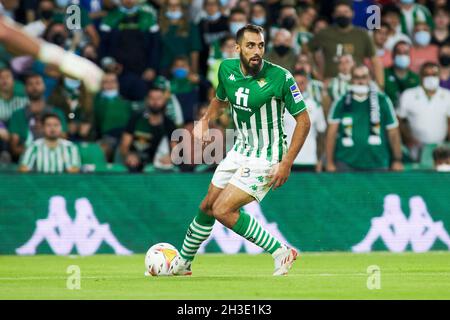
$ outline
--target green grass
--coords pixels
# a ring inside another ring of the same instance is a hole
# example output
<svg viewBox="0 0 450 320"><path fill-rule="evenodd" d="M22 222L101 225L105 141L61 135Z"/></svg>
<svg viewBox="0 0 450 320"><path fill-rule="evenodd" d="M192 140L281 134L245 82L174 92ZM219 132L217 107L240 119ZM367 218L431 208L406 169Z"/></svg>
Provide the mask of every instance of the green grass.
<svg viewBox="0 0 450 320"><path fill-rule="evenodd" d="M43 255L31 257L0 256L0 299L450 299L450 252L435 252L423 254L406 253L402 254L382 253L361 254L341 253L303 253L287 277L272 277L272 258L268 255L251 256L242 254L229 256L210 254L197 257L193 266L194 275L190 277L144 277L143 255L124 257L109 255L100 255L89 257L60 257ZM81 290L70 290L66 288L67 275L66 270L69 265L78 265L81 270ZM368 290L366 284L368 278L367 269L371 265L378 265L381 270L381 290Z"/></svg>

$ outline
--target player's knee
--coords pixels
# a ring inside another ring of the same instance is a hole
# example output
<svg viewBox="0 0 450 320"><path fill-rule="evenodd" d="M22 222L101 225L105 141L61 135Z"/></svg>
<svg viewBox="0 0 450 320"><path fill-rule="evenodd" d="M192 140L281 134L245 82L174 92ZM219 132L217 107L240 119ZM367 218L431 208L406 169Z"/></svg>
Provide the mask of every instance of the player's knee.
<svg viewBox="0 0 450 320"><path fill-rule="evenodd" d="M214 217L221 222L223 221L225 217L229 214L229 211L227 207L221 203L220 203L216 201L212 206L212 212Z"/></svg>

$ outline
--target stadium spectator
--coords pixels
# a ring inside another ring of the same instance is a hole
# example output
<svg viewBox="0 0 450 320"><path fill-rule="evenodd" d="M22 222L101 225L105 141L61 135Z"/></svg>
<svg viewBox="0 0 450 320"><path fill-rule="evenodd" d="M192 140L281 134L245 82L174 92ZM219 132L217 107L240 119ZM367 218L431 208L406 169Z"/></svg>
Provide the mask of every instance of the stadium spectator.
<svg viewBox="0 0 450 320"><path fill-rule="evenodd" d="M376 49L376 54L382 62L384 68L388 67L392 65L392 56L391 51L385 48L386 41L390 32L390 27L387 23L382 23L379 28L375 28L372 33L373 39Z"/></svg>
<svg viewBox="0 0 450 320"><path fill-rule="evenodd" d="M311 122L311 128L303 146L301 150L294 161L294 164L299 165L304 165L313 166L316 171L321 171L321 157L325 147L323 146L324 140L322 135L326 129L326 121L322 107L316 103L316 101L310 98L306 90L309 81L308 76L305 72L300 71L293 74L301 92L304 92L303 96ZM285 126L288 143L290 144L296 124L295 119L287 112L285 112Z"/></svg>
<svg viewBox="0 0 450 320"><path fill-rule="evenodd" d="M326 92L324 89L324 85L322 81L315 79L315 73L310 59L308 54L304 53L300 53L297 58L297 61L294 68L294 72L299 72L303 71L307 74L309 79L308 84L306 89L310 98L315 100L318 105L322 105L324 96L326 96Z"/></svg>
<svg viewBox="0 0 450 320"><path fill-rule="evenodd" d="M125 129L132 114L131 103L120 96L118 79L116 74L110 72L105 74L103 78L101 92L95 97L94 104L94 130L96 133L98 141L104 152L106 158L109 162L113 161L116 149L120 142L120 140Z"/></svg>
<svg viewBox="0 0 450 320"><path fill-rule="evenodd" d="M68 128L67 133L67 138L72 141L85 141L90 138L92 126L92 98L80 80L74 79L67 77L62 77L60 81L47 100L49 105L55 106L57 108L65 115Z"/></svg>
<svg viewBox="0 0 450 320"><path fill-rule="evenodd" d="M137 0L121 0L121 6L113 10L103 19L100 26L101 36L101 40L100 57L111 56L122 66L122 72L120 76L121 92L125 97L131 100L142 100L147 92L147 87L151 81L153 81L156 75L160 59L160 41L158 21L154 9L146 4L140 5Z"/></svg>
<svg viewBox="0 0 450 320"><path fill-rule="evenodd" d="M320 73L323 78L328 79L336 76L338 72L337 67L338 57L344 54L352 54L356 64L363 63L366 58L370 59L373 66L376 81L380 88L384 88L384 79L383 66L379 58L377 57L374 44L366 30L352 25L353 12L351 4L347 1L337 1L333 14L333 17L336 24L321 31L309 42L308 46L313 54Z"/></svg>
<svg viewBox="0 0 450 320"><path fill-rule="evenodd" d="M450 34L449 30L450 22L450 14L448 8L444 7L439 7L434 14L434 26L435 26L433 30L431 43L436 45L440 47L444 44L450 41Z"/></svg>
<svg viewBox="0 0 450 320"><path fill-rule="evenodd" d="M331 172L338 171L386 171L389 167L393 170L398 171L403 169L400 137L397 119L392 105L389 98L378 90L371 82L369 69L363 65L356 65L352 71L352 84L346 94L333 104L328 119L328 131L326 141L326 169Z"/></svg>
<svg viewBox="0 0 450 320"><path fill-rule="evenodd" d="M329 22L327 18L322 16L318 16L313 23L312 27L312 31L313 35L317 34L322 30L326 29L329 25Z"/></svg>
<svg viewBox="0 0 450 320"><path fill-rule="evenodd" d="M277 20L277 23L271 26L270 31L270 39L274 39L277 32L281 29L285 29L291 32L292 38L292 46L297 54L299 52L301 51L297 42L299 23L299 19L296 8L293 4L283 4L281 8L280 13Z"/></svg>
<svg viewBox="0 0 450 320"><path fill-rule="evenodd" d="M168 76L176 57L182 55L186 56L191 67L192 72L196 74L199 72L199 54L202 48L200 33L197 25L189 21L189 16L186 7L182 4L181 0L167 0L160 10L159 21L161 29L162 49L160 64L160 68L163 75Z"/></svg>
<svg viewBox="0 0 450 320"><path fill-rule="evenodd" d="M292 36L291 32L285 29L279 29L274 35L272 48L267 51L265 58L266 59L271 62L279 65L283 67L291 72L293 72L297 57L292 47Z"/></svg>
<svg viewBox="0 0 450 320"><path fill-rule="evenodd" d="M298 47L299 52L305 51L304 47L305 48L310 40L313 38L312 27L317 15L317 10L313 6L309 5L304 5L299 11L298 15L299 19L299 23L297 35L296 40Z"/></svg>
<svg viewBox="0 0 450 320"><path fill-rule="evenodd" d="M75 173L79 172L81 164L77 146L71 142L62 138L62 128L61 121L58 115L50 113L43 116L41 120L42 123L44 136L34 141L27 148L20 162L19 172L28 172L32 171L44 173Z"/></svg>
<svg viewBox="0 0 450 320"><path fill-rule="evenodd" d="M447 89L450 89L450 41L441 45L439 49L439 55L440 75L440 86Z"/></svg>
<svg viewBox="0 0 450 320"><path fill-rule="evenodd" d="M171 91L178 99L182 107L184 121L189 122L194 120L195 109L199 102L199 90L200 78L198 74L192 72L189 63L188 58L184 56L180 56L175 59L173 63L170 81Z"/></svg>
<svg viewBox="0 0 450 320"><path fill-rule="evenodd" d="M249 21L247 16L243 10L239 8L234 8L230 11L229 20L229 30L232 35L235 36L238 30L245 26Z"/></svg>
<svg viewBox="0 0 450 320"><path fill-rule="evenodd" d="M8 163L11 161L11 157L8 151L9 132L4 122L0 120L0 164Z"/></svg>
<svg viewBox="0 0 450 320"><path fill-rule="evenodd" d="M397 113L400 120L400 126L404 142L410 150L412 159L417 160L420 149L423 144L439 144L444 142L449 137L450 105L450 91L439 86L439 66L431 62L427 62L422 67L420 73L421 82L420 86L406 90L401 96L400 103Z"/></svg>
<svg viewBox="0 0 450 320"><path fill-rule="evenodd" d="M33 36L37 37L41 37L51 22L54 14L55 6L54 1L50 0L40 0L37 13L38 19L35 21L31 22L24 26L24 31Z"/></svg>
<svg viewBox="0 0 450 320"><path fill-rule="evenodd" d="M338 68L338 75L330 80L327 86L328 95L330 98L332 104L339 99L342 95L346 93L350 84L351 78L351 72L354 65L354 61L352 55L346 54L339 57Z"/></svg>
<svg viewBox="0 0 450 320"><path fill-rule="evenodd" d="M24 108L14 111L9 122L10 142L10 146L13 158L16 160L33 141L43 136L43 131L41 123L41 120L44 114L49 113L56 113L60 118L63 132L67 132L67 127L64 114L60 110L48 105L44 97L45 85L41 75L34 74L27 76L25 83L25 87L29 102Z"/></svg>
<svg viewBox="0 0 450 320"><path fill-rule="evenodd" d="M412 36L415 31L415 27L420 23L424 23L428 25L429 30L432 30L434 26L433 19L429 10L429 9L421 4L415 3L415 0L400 0L399 5L402 14L401 17L401 31L408 36Z"/></svg>
<svg viewBox="0 0 450 320"><path fill-rule="evenodd" d="M422 65L426 62L431 62L438 63L438 47L435 45L430 43L431 39L431 35L429 26L425 22L420 22L415 24L414 31L413 39L414 39L410 54L411 54L411 67L410 67L412 71L418 73Z"/></svg>
<svg viewBox="0 0 450 320"><path fill-rule="evenodd" d="M208 60L208 69L207 78L211 83L214 88L217 88L218 82L218 73L219 67L221 63L224 59L231 58L237 58L238 54L236 50L236 41L234 36L229 34L220 40L220 55L211 56Z"/></svg>
<svg viewBox="0 0 450 320"><path fill-rule="evenodd" d="M436 147L433 151L433 155L434 165L435 170L441 172L450 172L450 146L446 145Z"/></svg>
<svg viewBox="0 0 450 320"><path fill-rule="evenodd" d="M28 98L27 98L23 88L23 84L18 81L14 79L13 75L10 69L6 68L1 68L0 71L0 120L6 125L14 111L24 108L28 102Z"/></svg>
<svg viewBox="0 0 450 320"><path fill-rule="evenodd" d="M385 92L391 100L396 109L398 106L398 99L404 90L415 87L421 82L419 76L410 69L411 61L410 54L411 46L408 42L400 41L394 46L392 54L393 56L393 65L390 67L385 69Z"/></svg>
<svg viewBox="0 0 450 320"><path fill-rule="evenodd" d="M165 137L171 142L171 136L176 127L174 123L165 115L165 110L167 101L163 90L156 88L151 88L148 93L145 110L134 115L130 120L122 137L120 148L121 155L124 163L128 168L130 172L141 172L147 164L152 164L158 147L161 141ZM174 143L170 142L170 148L174 147Z"/></svg>
<svg viewBox="0 0 450 320"><path fill-rule="evenodd" d="M263 27L267 33L268 22L267 15L267 9L266 4L262 1L257 1L252 3L251 11L250 16L250 22L253 24ZM265 34L266 36L266 41L268 41L267 34Z"/></svg>
<svg viewBox="0 0 450 320"><path fill-rule="evenodd" d="M392 51L396 43L400 41L404 41L410 43L411 43L410 37L402 32L401 23L401 18L402 14L400 9L394 4L388 4L382 7L381 21L389 25L390 27L388 38L385 44L385 49Z"/></svg>
<svg viewBox="0 0 450 320"><path fill-rule="evenodd" d="M199 63L199 73L206 77L208 64L207 63L210 53L211 46L214 42L219 41L225 37L228 33L228 18L221 13L220 8L220 0L204 0L204 8L205 14L199 23L199 29L201 41L201 46L202 48L200 52Z"/></svg>
<svg viewBox="0 0 450 320"><path fill-rule="evenodd" d="M158 76L155 80L154 85L157 88L164 90L165 97L167 101L166 108L166 116L175 123L176 126L179 127L183 125L184 123L183 113L181 105L176 95L171 92L171 85L169 80L162 76Z"/></svg>

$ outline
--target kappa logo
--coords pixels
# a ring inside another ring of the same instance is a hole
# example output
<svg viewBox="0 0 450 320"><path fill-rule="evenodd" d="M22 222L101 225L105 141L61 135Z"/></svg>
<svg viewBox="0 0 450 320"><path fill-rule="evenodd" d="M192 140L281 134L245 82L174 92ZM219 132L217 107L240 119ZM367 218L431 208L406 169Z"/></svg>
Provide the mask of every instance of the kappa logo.
<svg viewBox="0 0 450 320"><path fill-rule="evenodd" d="M425 202L421 196L415 196L409 199L410 215L408 219L402 211L400 197L395 194L389 194L384 199L384 210L382 216L371 219L371 226L365 238L359 243L352 247L352 252L370 252L374 243L380 238L388 249L393 252L404 252L410 243L413 252L427 252L432 248L436 240L440 240L450 249L450 239L449 235L445 229L442 221L434 221L429 213Z"/></svg>
<svg viewBox="0 0 450 320"><path fill-rule="evenodd" d="M206 248L210 242L215 241L222 252L228 254L235 254L239 252L243 246L245 251L250 254L259 254L264 252L264 250L253 243L249 241L230 230L218 222L216 222L209 238L204 242L202 244L198 252L200 253L204 253ZM242 207L245 211L253 216L261 225L265 229L278 239L289 247L294 247L285 238L278 228L277 224L273 222L268 222L263 213L259 203L256 200Z"/></svg>
<svg viewBox="0 0 450 320"><path fill-rule="evenodd" d="M67 255L71 253L74 246L77 250L78 254L83 256L95 254L103 242L105 242L112 247L116 254L123 255L128 255L133 253L123 246L114 235L111 230L109 224L105 223L100 224L95 214L93 208L90 202L87 198L80 198L75 201L76 217L72 220L67 210L65 197L59 196L52 196L49 201L49 210L47 218L37 220L35 229L30 239L20 247L15 250L18 255L32 255L36 254L37 248L42 242L46 241L54 253L58 255Z"/></svg>
<svg viewBox="0 0 450 320"><path fill-rule="evenodd" d="M228 78L228 79L232 81L236 81L234 74L230 74Z"/></svg>

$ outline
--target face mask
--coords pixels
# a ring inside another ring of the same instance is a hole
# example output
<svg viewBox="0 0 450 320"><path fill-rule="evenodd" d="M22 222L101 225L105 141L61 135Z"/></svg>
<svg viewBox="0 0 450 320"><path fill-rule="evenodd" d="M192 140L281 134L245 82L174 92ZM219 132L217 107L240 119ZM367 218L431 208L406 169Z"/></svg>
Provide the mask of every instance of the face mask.
<svg viewBox="0 0 450 320"><path fill-rule="evenodd" d="M156 115L164 113L164 108L155 108L151 106L149 106L148 109L151 114Z"/></svg>
<svg viewBox="0 0 450 320"><path fill-rule="evenodd" d="M116 89L113 89L109 90L103 90L102 92L102 96L106 98L111 99L116 98L118 95L118 90Z"/></svg>
<svg viewBox="0 0 450 320"><path fill-rule="evenodd" d="M348 27L351 23L351 18L344 16L338 16L335 18L335 22L340 28L344 28Z"/></svg>
<svg viewBox="0 0 450 320"><path fill-rule="evenodd" d="M342 81L347 81L347 82L351 80L351 74L345 74L339 73L338 75L339 79L344 80Z"/></svg>
<svg viewBox="0 0 450 320"><path fill-rule="evenodd" d="M366 85L358 85L354 84L350 86L350 90L355 94L360 95L367 95L369 91L369 87Z"/></svg>
<svg viewBox="0 0 450 320"><path fill-rule="evenodd" d="M281 27L288 30L292 30L295 27L296 21L294 17L289 16L287 17L286 17L282 20Z"/></svg>
<svg viewBox="0 0 450 320"><path fill-rule="evenodd" d="M245 25L245 23L237 22L231 22L230 25L230 32L234 35L236 35L239 29L243 28Z"/></svg>
<svg viewBox="0 0 450 320"><path fill-rule="evenodd" d="M423 85L426 90L435 91L439 86L440 79L436 76L428 76L423 79Z"/></svg>
<svg viewBox="0 0 450 320"><path fill-rule="evenodd" d="M188 70L187 70L183 68L176 68L173 70L173 74L175 78L182 79L187 77L188 75Z"/></svg>
<svg viewBox="0 0 450 320"><path fill-rule="evenodd" d="M221 14L222 13L218 12L212 15L207 15L206 19L209 21L214 21L218 20L221 16Z"/></svg>
<svg viewBox="0 0 450 320"><path fill-rule="evenodd" d="M40 12L40 15L42 19L47 20L51 19L53 15L53 11L51 10L44 10Z"/></svg>
<svg viewBox="0 0 450 320"><path fill-rule="evenodd" d="M420 31L415 33L414 38L416 43L421 46L426 46L430 43L431 37L430 33L426 31Z"/></svg>
<svg viewBox="0 0 450 320"><path fill-rule="evenodd" d="M284 45L280 45L278 46L274 46L274 49L277 54L281 56L283 56L288 53L288 52L290 48L290 47Z"/></svg>
<svg viewBox="0 0 450 320"><path fill-rule="evenodd" d="M64 78L64 85L67 89L71 90L75 90L79 88L81 84L81 81L79 80L67 78Z"/></svg>
<svg viewBox="0 0 450 320"><path fill-rule="evenodd" d="M265 17L262 17L258 18L252 18L252 21L255 25L262 26L266 23L266 19Z"/></svg>
<svg viewBox="0 0 450 320"><path fill-rule="evenodd" d="M439 63L443 66L446 67L450 65L450 55L440 55L439 59Z"/></svg>
<svg viewBox="0 0 450 320"><path fill-rule="evenodd" d="M138 10L138 6L134 6L130 8L124 7L125 6L120 6L120 11L128 15L136 13Z"/></svg>
<svg viewBox="0 0 450 320"><path fill-rule="evenodd" d="M179 20L183 15L184 14L180 11L167 11L166 13L166 17L171 20Z"/></svg>
<svg viewBox="0 0 450 320"><path fill-rule="evenodd" d="M405 69L409 67L410 63L410 56L408 55L396 55L394 59L394 65L399 68L401 69Z"/></svg>

